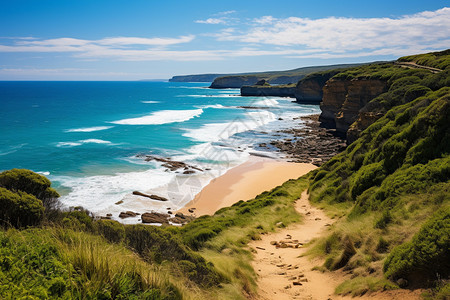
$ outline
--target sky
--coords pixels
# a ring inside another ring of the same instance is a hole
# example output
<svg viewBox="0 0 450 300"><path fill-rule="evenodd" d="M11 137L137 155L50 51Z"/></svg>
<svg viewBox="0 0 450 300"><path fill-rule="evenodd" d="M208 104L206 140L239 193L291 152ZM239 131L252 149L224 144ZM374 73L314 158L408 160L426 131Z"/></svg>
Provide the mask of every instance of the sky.
<svg viewBox="0 0 450 300"><path fill-rule="evenodd" d="M398 0L358 1L338 0L305 1L243 0L211 1L99 0L0 0L0 80L122 80L167 79L175 75L211 73L230 73L293 69L307 66L392 60L401 56L450 49L450 6L448 1Z"/></svg>

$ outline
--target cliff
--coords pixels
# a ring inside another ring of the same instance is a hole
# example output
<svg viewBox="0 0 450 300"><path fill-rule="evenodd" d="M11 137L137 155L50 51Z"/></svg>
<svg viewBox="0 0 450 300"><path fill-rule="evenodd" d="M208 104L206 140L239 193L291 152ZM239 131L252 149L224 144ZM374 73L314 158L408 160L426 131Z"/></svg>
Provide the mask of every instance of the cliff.
<svg viewBox="0 0 450 300"><path fill-rule="evenodd" d="M241 96L269 96L284 97L288 97L295 98L295 85L291 84L292 85L269 86L271 85L259 86L261 85L245 86L241 86Z"/></svg>
<svg viewBox="0 0 450 300"><path fill-rule="evenodd" d="M343 64L339 65L317 66L299 68L285 71L274 71L254 73L237 74L219 77L214 80L209 88L240 88L243 86L250 86L255 84L261 80L265 80L271 84L289 84L297 82L306 76L313 73L345 68L348 68L363 65L361 64Z"/></svg>
<svg viewBox="0 0 450 300"><path fill-rule="evenodd" d="M211 82L218 77L224 76L228 74L199 74L197 75L185 75L173 76L170 80L169 78L169 82Z"/></svg>
<svg viewBox="0 0 450 300"><path fill-rule="evenodd" d="M298 82L296 86L294 95L298 103L309 104L318 104L322 101L323 95L323 89L326 83L329 79L344 69L334 69L334 70L322 72L314 73L307 76Z"/></svg>
<svg viewBox="0 0 450 300"><path fill-rule="evenodd" d="M387 91L387 83L385 80L375 79L368 79L365 78L361 79L344 80L336 79L332 79L327 82L323 89L323 98L320 107L322 111L320 116L320 120L324 126L334 128L336 128L337 132L343 135L346 135L350 125L358 119L360 109L362 108L370 101L381 94Z"/></svg>

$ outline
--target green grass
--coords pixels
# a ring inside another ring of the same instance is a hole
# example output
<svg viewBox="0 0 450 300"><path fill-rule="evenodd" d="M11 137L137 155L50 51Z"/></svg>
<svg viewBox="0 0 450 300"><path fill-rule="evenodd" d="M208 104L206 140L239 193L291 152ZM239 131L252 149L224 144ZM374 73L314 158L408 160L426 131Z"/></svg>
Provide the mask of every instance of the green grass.
<svg viewBox="0 0 450 300"><path fill-rule="evenodd" d="M56 228L36 228L20 231L12 229L6 231L0 231L0 251L1 255L0 282L0 297L4 299L17 299L28 295L32 299L45 299L49 297L55 299L181 299L181 289L170 282L168 273L144 262L131 251L122 246L108 244L102 238L82 232L78 232Z"/></svg>
<svg viewBox="0 0 450 300"><path fill-rule="evenodd" d="M337 292L357 295L369 291L385 289L386 278L394 280L405 277L410 283L430 287L436 286L439 279L448 278L448 266L440 262L449 260L449 227L447 218L450 208L450 89L447 79L443 80L446 71L434 74L426 70L401 69L394 65L384 64L351 69L335 76L336 80L346 80L354 78L376 78L388 81L389 90L367 104L371 112L383 112L384 116L371 125L342 153L311 173L309 189L312 201L329 211L329 215L339 218L328 235L314 242L308 254L323 258L324 265L317 267L322 270L333 270L337 267L352 274L352 279L339 287ZM446 60L448 52L444 52L432 54L441 62ZM440 212L436 218L432 217L436 211ZM417 56L415 60L419 63L421 57ZM346 258L346 263L342 263L342 258Z"/></svg>

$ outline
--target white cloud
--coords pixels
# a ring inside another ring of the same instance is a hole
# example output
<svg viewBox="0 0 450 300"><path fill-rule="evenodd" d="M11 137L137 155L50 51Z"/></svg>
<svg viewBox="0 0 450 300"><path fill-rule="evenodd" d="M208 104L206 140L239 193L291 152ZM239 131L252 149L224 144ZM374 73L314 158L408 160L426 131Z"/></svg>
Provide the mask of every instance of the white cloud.
<svg viewBox="0 0 450 300"><path fill-rule="evenodd" d="M161 46L165 46L183 43L188 43L192 41L195 37L194 35L189 35L187 36L181 36L178 38L150 38L128 37L120 37L106 38L96 41L97 44L104 45L109 45L113 46L118 45L142 45Z"/></svg>
<svg viewBox="0 0 450 300"><path fill-rule="evenodd" d="M293 17L282 19L266 16L253 20L253 25L242 34L234 35L227 32L217 38L222 41L238 41L244 43L262 44L289 47L301 47L310 49L325 50L333 53L355 51L366 49L390 49L394 50L399 48L404 49L424 49L440 44L450 47L450 7L434 11L428 11L396 18L342 18L332 17L317 19L313 19Z"/></svg>
<svg viewBox="0 0 450 300"><path fill-rule="evenodd" d="M220 15L218 16L224 15L228 15L236 13L236 11L234 10L229 10L227 11L223 11L216 14L214 15Z"/></svg>
<svg viewBox="0 0 450 300"><path fill-rule="evenodd" d="M208 43L208 50L201 48L186 50L178 47L173 50L172 46L192 42L197 36L191 35L164 38L122 37L107 37L95 40L79 39L67 37L52 39L26 38L14 38L0 43L0 52L18 52L69 53L76 58L86 60L111 59L125 61L197 61L220 60L232 57L279 56L293 58L317 58L328 59L375 56L387 56L396 57L409 54L440 50L450 48L450 7L438 10L393 18L342 18L332 17L317 19L312 19L293 17L282 19L266 16L255 19L243 26L234 26L200 35L201 38L213 38L224 43ZM196 21L201 23L218 24L216 20L231 20L228 15L235 12L221 12L224 17Z"/></svg>
<svg viewBox="0 0 450 300"><path fill-rule="evenodd" d="M252 21L255 23L261 25L266 25L271 24L277 20L277 19L271 16L262 16L264 17L257 18Z"/></svg>
<svg viewBox="0 0 450 300"><path fill-rule="evenodd" d="M195 23L206 24L226 24L226 20L223 18L209 18L205 20L196 20Z"/></svg>

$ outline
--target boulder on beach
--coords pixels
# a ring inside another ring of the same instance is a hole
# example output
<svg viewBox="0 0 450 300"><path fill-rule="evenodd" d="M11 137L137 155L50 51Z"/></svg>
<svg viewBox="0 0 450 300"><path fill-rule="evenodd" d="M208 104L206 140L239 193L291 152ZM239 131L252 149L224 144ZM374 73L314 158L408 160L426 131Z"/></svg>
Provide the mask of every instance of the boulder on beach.
<svg viewBox="0 0 450 300"><path fill-rule="evenodd" d="M161 224L168 223L168 218L171 216L168 214L154 212L150 212L152 213L143 213L141 217L142 221L142 223L159 223Z"/></svg>
<svg viewBox="0 0 450 300"><path fill-rule="evenodd" d="M133 191L133 193L131 194L145 197L155 200L162 201L168 201L168 199L167 198L156 195L150 195L137 191Z"/></svg>
<svg viewBox="0 0 450 300"><path fill-rule="evenodd" d="M170 222L176 224L185 224L195 219L193 216L183 215L185 214L180 213L176 213L175 217L169 219Z"/></svg>
<svg viewBox="0 0 450 300"><path fill-rule="evenodd" d="M119 215L119 217L123 219L123 218L134 217L138 215L134 212L130 211L125 211L127 212L121 212Z"/></svg>

